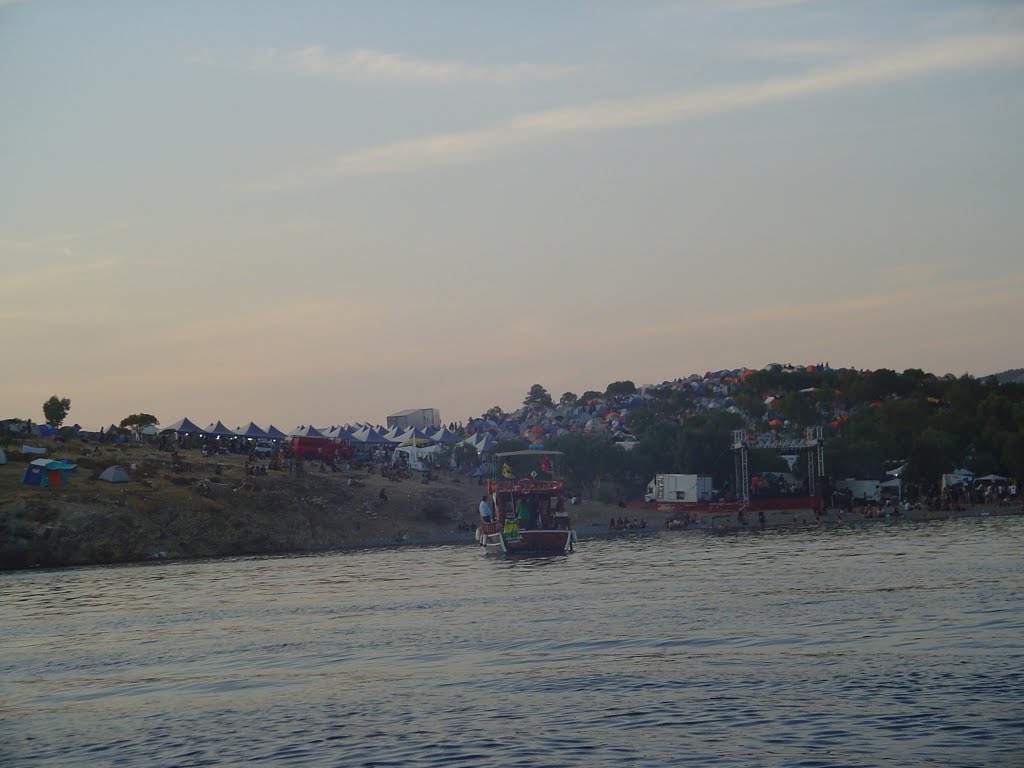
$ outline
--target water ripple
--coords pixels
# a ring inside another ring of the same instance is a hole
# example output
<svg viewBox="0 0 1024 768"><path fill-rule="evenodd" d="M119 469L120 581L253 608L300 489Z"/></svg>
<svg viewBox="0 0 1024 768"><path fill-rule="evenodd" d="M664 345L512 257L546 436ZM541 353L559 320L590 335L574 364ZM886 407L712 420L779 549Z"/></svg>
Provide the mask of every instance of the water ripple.
<svg viewBox="0 0 1024 768"><path fill-rule="evenodd" d="M1017 766L1024 751L1024 568L1024 523L1016 517L832 530L801 529L726 535L661 534L586 542L570 557L494 560L469 545L16 573L0 576L0 673L4 702L0 763L6 766L570 766L909 766Z"/></svg>

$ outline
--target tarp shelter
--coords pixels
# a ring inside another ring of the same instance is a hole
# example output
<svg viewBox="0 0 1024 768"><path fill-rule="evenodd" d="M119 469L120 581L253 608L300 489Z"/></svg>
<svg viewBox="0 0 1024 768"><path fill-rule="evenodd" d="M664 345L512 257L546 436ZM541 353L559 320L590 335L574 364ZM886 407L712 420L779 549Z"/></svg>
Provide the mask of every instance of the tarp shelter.
<svg viewBox="0 0 1024 768"><path fill-rule="evenodd" d="M43 447L30 446L22 443L21 450L21 454L36 455L45 455L47 452L47 448Z"/></svg>
<svg viewBox="0 0 1024 768"><path fill-rule="evenodd" d="M100 474L98 479L105 482L114 483L120 483L129 482L130 478L128 472L120 466L116 465L112 465L106 469Z"/></svg>
<svg viewBox="0 0 1024 768"><path fill-rule="evenodd" d="M974 480L975 484L984 483L1006 482L1009 478L994 474L984 476L978 477Z"/></svg>
<svg viewBox="0 0 1024 768"><path fill-rule="evenodd" d="M186 417L160 430L162 432L175 432L181 434L201 434L205 431Z"/></svg>
<svg viewBox="0 0 1024 768"><path fill-rule="evenodd" d="M22 484L45 487L64 484L63 472L70 470L74 470L76 465L65 462L46 459L36 459L28 465L22 479Z"/></svg>
<svg viewBox="0 0 1024 768"><path fill-rule="evenodd" d="M269 437L268 433L253 422L250 421L246 426L237 428L234 432L236 435L247 438L256 439L266 439Z"/></svg>

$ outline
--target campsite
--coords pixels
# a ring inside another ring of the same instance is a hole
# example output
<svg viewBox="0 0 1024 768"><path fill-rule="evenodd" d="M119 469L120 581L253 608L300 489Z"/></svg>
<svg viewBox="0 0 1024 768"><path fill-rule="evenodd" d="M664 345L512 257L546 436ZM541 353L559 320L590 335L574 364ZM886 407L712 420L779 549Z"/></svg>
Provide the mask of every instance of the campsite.
<svg viewBox="0 0 1024 768"><path fill-rule="evenodd" d="M422 482L421 475L382 477L378 471L355 470L321 471L313 466L302 476L272 470L254 477L246 472L246 456L230 453L207 457L198 449L182 449L174 462L171 453L152 443L98 443L69 439L61 444L38 439L60 458L21 453L17 444L6 446L7 463L0 465L0 569L156 560L161 559L320 551L333 549L472 541L480 494L479 479L440 472L429 483ZM581 525L604 528L612 506L593 502L581 514ZM47 475L47 485L23 483L29 461L40 461L38 473Z"/></svg>

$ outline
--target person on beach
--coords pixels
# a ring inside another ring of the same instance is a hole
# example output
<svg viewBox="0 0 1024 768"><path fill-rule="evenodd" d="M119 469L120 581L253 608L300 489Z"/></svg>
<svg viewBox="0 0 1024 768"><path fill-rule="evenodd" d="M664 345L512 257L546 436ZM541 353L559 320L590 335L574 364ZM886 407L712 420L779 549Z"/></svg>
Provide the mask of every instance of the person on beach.
<svg viewBox="0 0 1024 768"><path fill-rule="evenodd" d="M482 522L491 522L493 518L493 513L486 495L484 495L481 500L479 507L479 512Z"/></svg>

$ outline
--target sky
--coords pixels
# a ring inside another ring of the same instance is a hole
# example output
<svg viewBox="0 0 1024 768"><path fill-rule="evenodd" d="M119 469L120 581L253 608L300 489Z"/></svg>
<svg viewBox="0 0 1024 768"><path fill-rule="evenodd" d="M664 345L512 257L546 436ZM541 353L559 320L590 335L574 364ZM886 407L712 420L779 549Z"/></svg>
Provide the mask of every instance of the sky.
<svg viewBox="0 0 1024 768"><path fill-rule="evenodd" d="M384 419L400 409L436 407L445 423L520 405L533 383L557 397L627 379L641 386L698 373L779 362L981 375L1023 366L1020 335L1024 322L1024 4L1001 0L672 0L668 2L357 2L0 0L0 418L42 418L42 403L52 394L72 399L68 422L96 429L143 411L161 420L319 426Z"/></svg>

